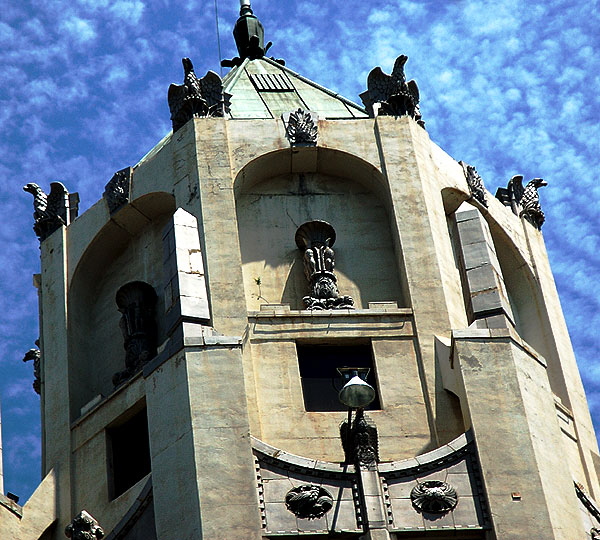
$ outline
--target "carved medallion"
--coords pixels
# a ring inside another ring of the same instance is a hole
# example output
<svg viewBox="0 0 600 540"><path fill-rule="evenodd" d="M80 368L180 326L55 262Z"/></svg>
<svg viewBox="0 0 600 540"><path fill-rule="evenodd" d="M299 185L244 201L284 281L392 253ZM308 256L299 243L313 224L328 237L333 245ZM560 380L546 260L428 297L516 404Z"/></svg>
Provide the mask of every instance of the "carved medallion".
<svg viewBox="0 0 600 540"><path fill-rule="evenodd" d="M420 483L412 490L410 495L412 503L417 511L435 514L444 514L452 510L456 507L458 500L458 496L455 490L452 486L445 482L435 480L431 480Z"/></svg>
<svg viewBox="0 0 600 540"><path fill-rule="evenodd" d="M285 501L287 509L299 518L304 519L317 519L322 517L333 507L333 497L327 490L319 486L313 485L302 485L292 489L286 494Z"/></svg>
<svg viewBox="0 0 600 540"><path fill-rule="evenodd" d="M95 519L87 512L83 509L65 529L65 536L74 540L98 540L104 537L104 532Z"/></svg>

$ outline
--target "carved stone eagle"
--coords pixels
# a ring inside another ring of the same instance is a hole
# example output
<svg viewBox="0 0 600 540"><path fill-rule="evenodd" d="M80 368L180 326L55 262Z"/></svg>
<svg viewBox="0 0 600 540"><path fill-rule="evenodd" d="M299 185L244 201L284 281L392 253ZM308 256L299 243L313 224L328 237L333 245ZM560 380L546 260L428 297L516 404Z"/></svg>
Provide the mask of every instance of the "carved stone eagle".
<svg viewBox="0 0 600 540"><path fill-rule="evenodd" d="M229 100L231 96L223 91L222 79L215 72L210 71L201 79L196 76L191 60L183 57L182 61L184 69L184 81L182 85L171 84L168 91L168 100L174 133L193 117L219 117L229 110Z"/></svg>
<svg viewBox="0 0 600 540"><path fill-rule="evenodd" d="M371 117L375 115L373 105L380 104L378 115L404 116L409 115L424 126L418 106L420 99L418 87L414 80L406 81L404 66L408 59L407 55L401 55L396 59L391 75L385 74L380 67L374 68L369 74L367 80L367 91L363 92L360 96Z"/></svg>
<svg viewBox="0 0 600 540"><path fill-rule="evenodd" d="M77 206L78 198L77 194L70 194L61 182L52 182L50 185L50 193L46 194L36 183L29 183L24 186L23 190L33 195L34 214L34 231L39 238L43 240L62 225L68 225L70 221L76 217L77 213Z"/></svg>

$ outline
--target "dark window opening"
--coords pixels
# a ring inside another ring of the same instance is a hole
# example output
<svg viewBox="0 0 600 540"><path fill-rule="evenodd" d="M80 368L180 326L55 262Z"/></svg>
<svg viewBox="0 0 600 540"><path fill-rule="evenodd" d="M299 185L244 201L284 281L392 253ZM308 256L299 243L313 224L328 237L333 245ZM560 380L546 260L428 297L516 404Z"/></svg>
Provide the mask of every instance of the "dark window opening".
<svg viewBox="0 0 600 540"><path fill-rule="evenodd" d="M366 381L378 392L371 344L365 342L350 345L318 344L296 344L305 407L305 411L346 411L347 407L339 401L338 394L344 384L340 375L337 371L337 367L362 367L371 368ZM366 409L371 410L377 410L381 408L378 394L375 399Z"/></svg>
<svg viewBox="0 0 600 540"><path fill-rule="evenodd" d="M144 408L132 416L107 429L108 470L109 494L111 500L118 497L134 485L151 471L151 466L147 417L146 409Z"/></svg>

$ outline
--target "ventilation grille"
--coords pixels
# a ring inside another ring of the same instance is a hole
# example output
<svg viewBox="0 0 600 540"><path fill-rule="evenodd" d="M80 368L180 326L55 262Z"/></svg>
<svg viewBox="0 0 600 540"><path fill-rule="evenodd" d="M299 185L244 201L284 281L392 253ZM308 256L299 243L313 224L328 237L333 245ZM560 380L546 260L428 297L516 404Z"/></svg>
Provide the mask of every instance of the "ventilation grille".
<svg viewBox="0 0 600 540"><path fill-rule="evenodd" d="M277 73L275 74L250 74L250 80L258 91L263 92L286 92L295 90L289 78L284 73Z"/></svg>

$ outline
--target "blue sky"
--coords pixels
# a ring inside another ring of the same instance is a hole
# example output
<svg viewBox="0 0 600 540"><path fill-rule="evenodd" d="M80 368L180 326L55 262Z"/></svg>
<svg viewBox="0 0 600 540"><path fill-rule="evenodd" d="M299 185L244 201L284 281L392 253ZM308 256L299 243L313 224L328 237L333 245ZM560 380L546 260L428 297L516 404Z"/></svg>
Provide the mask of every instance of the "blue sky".
<svg viewBox="0 0 600 540"><path fill-rule="evenodd" d="M594 419L600 429L600 297L599 176L600 144L600 8L598 0L583 2L552 0L537 2L517 0L326 1L254 0L252 4L274 46L268 53L285 60L291 69L359 103L369 70L378 65L389 73L398 54L408 54L407 77L417 79L421 94L421 110L431 138L456 159L474 164L492 193L514 174L543 177L550 184L540 192L547 219L543 232ZM190 56L200 76L210 69L219 72L219 57L213 0L19 0L5 3L0 14L0 213L3 217L0 227L0 396L2 400L5 488L26 500L38 484L40 462L39 399L31 387L33 366L20 361L37 337L37 299L31 275L39 271L39 246L32 229L32 197L21 190L24 183L35 182L47 189L50 181L61 180L70 191L79 191L83 211L99 199L112 173L136 162L170 130L167 90L170 82L182 82L181 57ZM237 55L231 33L239 8L238 0L218 0L222 59Z"/></svg>

